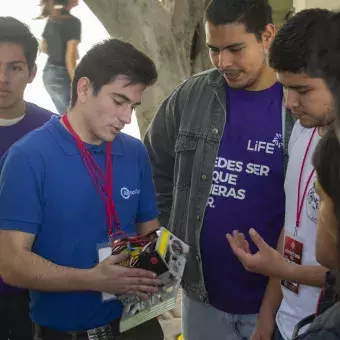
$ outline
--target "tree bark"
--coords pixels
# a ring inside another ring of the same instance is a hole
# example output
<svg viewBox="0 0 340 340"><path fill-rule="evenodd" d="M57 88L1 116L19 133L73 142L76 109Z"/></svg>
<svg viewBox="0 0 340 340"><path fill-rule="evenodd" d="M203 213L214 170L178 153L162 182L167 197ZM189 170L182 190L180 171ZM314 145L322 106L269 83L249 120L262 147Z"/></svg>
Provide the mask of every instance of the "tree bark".
<svg viewBox="0 0 340 340"><path fill-rule="evenodd" d="M206 6L209 0L85 0L85 2L102 23L112 37L129 42L152 58L156 65L159 73L159 78L157 84L145 92L143 103L136 114L142 138L153 117L161 103L182 81L194 74L212 67L205 46L205 36L202 18ZM277 25L283 24L284 17L293 4L293 0L269 0L273 8L273 16Z"/></svg>
<svg viewBox="0 0 340 340"><path fill-rule="evenodd" d="M146 91L143 99L143 103L136 113L142 139L153 117L161 103L181 82L193 74L212 67L205 46L205 37L202 19L206 0L85 0L85 2L102 23L112 37L129 42L152 58L158 68L159 78L156 85Z"/></svg>

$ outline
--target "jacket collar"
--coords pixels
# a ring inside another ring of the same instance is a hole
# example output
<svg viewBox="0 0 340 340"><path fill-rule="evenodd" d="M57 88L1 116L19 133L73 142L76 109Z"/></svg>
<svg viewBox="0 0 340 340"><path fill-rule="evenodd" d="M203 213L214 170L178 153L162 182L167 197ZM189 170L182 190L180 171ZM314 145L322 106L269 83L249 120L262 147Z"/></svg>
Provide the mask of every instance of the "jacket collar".
<svg viewBox="0 0 340 340"><path fill-rule="evenodd" d="M209 84L214 88L217 90L223 88L224 90L226 83L226 82L222 74L216 69L213 69L208 71L208 84Z"/></svg>

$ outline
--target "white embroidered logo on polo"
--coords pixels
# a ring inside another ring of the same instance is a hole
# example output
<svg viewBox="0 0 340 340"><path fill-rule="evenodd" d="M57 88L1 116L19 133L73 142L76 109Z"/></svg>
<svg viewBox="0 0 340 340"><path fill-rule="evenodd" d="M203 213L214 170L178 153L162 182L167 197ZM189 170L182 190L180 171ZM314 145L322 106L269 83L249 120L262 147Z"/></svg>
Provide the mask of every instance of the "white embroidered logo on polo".
<svg viewBox="0 0 340 340"><path fill-rule="evenodd" d="M127 189L129 188L123 187L120 192L121 192L121 196L125 199L128 200L131 196L138 195L140 194L140 190L139 189L131 190Z"/></svg>

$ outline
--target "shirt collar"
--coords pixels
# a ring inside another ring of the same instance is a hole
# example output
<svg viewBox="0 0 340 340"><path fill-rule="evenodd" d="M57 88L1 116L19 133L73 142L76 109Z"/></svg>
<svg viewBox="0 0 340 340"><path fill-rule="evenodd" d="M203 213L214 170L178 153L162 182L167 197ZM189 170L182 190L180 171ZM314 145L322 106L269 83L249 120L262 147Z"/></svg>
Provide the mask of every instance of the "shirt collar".
<svg viewBox="0 0 340 340"><path fill-rule="evenodd" d="M52 117L48 126L50 132L67 155L71 155L80 154L80 152L72 136L64 127L59 121L60 117ZM112 155L123 155L123 151L122 140L121 136L118 134L112 143ZM93 145L85 143L88 150L95 153L105 153L106 149L106 142L99 145Z"/></svg>

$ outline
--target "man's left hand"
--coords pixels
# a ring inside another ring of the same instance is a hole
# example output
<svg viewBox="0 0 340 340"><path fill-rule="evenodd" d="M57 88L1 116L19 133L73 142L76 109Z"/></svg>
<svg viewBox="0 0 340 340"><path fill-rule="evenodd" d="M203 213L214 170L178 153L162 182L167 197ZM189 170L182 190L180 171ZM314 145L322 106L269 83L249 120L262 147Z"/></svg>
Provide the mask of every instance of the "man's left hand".
<svg viewBox="0 0 340 340"><path fill-rule="evenodd" d="M244 235L244 234L234 230L233 235L227 234L226 237L234 253L242 263L247 271L253 272L273 277L281 278L285 277L285 274L289 268L289 264L281 254L276 250L268 245L254 229L250 229L249 234L251 239L258 248L258 252L254 254L250 253L249 244Z"/></svg>

